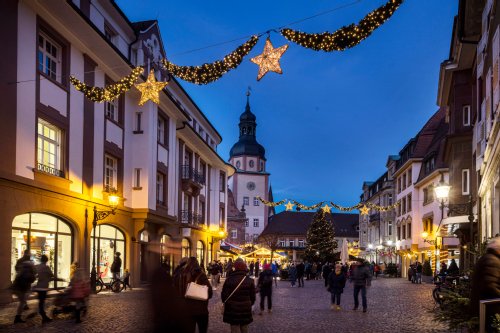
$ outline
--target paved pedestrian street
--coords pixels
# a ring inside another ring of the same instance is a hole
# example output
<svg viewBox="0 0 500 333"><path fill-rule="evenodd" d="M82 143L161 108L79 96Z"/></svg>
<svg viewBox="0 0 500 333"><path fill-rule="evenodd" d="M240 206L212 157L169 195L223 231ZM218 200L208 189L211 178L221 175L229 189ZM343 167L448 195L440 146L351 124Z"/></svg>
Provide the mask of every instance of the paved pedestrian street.
<svg viewBox="0 0 500 333"><path fill-rule="evenodd" d="M368 313L351 310L353 306L352 287L348 283L343 294L341 311L330 311L330 294L326 292L322 281L306 281L305 288L291 288L289 282L281 281L273 291L273 310L271 314L266 312L261 316L256 313L248 331L261 333L270 332L335 332L339 331L362 332L447 332L446 327L440 323L435 323L429 311L433 308L431 293L432 284L413 285L404 279L380 278L374 281L368 291ZM0 310L0 332L73 332L147 332L151 322L147 316L148 298L147 290L133 290L118 294L102 293L91 297L89 311L82 324L75 324L70 317L62 315L51 322L42 326L39 315L27 320L26 324L12 324L15 312L15 303ZM217 290L210 304L210 315L209 332L229 332L229 325L223 323L219 307L221 290ZM24 315L35 312L37 308L37 301L33 300L29 302L30 309Z"/></svg>

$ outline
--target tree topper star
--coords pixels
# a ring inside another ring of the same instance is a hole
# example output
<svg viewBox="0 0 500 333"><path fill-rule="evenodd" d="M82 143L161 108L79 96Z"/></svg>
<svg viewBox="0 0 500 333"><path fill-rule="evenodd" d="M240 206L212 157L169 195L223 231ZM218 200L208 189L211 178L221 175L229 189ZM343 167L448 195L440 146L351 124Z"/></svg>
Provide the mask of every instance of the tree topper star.
<svg viewBox="0 0 500 333"><path fill-rule="evenodd" d="M368 215L369 213L369 208L366 206L364 206L359 209L361 210L359 210L361 215Z"/></svg>
<svg viewBox="0 0 500 333"><path fill-rule="evenodd" d="M288 44L277 48L273 48L273 46L269 38L267 38L264 48L263 53L251 59L251 61L259 66L257 81L259 81L267 72L272 71L282 75L282 70L280 66L279 60L288 47Z"/></svg>
<svg viewBox="0 0 500 333"><path fill-rule="evenodd" d="M326 213L330 213L331 211L331 207L328 206L328 204L324 204L326 205L322 207L323 212Z"/></svg>
<svg viewBox="0 0 500 333"><path fill-rule="evenodd" d="M289 200L288 203L284 206L286 207L286 211L291 211L293 209L294 205L295 204L292 204Z"/></svg>
<svg viewBox="0 0 500 333"><path fill-rule="evenodd" d="M149 100L159 105L159 93L169 82L160 82L156 81L155 75L153 70L151 70L148 76L147 81L143 83L137 84L135 86L141 93L141 97L138 104L141 106Z"/></svg>

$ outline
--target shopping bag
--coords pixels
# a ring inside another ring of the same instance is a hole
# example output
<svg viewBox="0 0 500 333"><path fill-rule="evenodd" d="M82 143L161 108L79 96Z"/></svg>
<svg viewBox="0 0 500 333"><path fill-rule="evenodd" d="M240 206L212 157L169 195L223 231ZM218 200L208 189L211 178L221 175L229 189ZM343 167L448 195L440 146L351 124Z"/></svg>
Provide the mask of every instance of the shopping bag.
<svg viewBox="0 0 500 333"><path fill-rule="evenodd" d="M208 300L208 286L204 285L200 285L195 282L192 282L188 284L185 295L186 298L204 301Z"/></svg>

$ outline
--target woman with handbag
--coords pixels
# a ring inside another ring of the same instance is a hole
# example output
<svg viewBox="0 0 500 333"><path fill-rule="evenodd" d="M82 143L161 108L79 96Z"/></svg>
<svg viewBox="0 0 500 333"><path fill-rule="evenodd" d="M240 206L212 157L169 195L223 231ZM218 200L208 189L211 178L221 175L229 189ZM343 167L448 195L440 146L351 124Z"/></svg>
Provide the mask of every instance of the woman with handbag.
<svg viewBox="0 0 500 333"><path fill-rule="evenodd" d="M253 280L247 276L248 270L244 261L239 257L234 263L234 270L227 275L221 294L221 299L224 305L223 322L227 323L231 325L231 333L248 333L248 325L253 322L252 311L252 305L255 303L256 295L255 285Z"/></svg>
<svg viewBox="0 0 500 333"><path fill-rule="evenodd" d="M206 333L208 329L209 312L208 311L208 301L212 296L213 292L207 276L203 271L196 258L194 257L190 257L183 268L178 270L176 275L174 277L174 286L179 293L185 297L186 304L189 314L189 331L194 333L197 325L200 333Z"/></svg>

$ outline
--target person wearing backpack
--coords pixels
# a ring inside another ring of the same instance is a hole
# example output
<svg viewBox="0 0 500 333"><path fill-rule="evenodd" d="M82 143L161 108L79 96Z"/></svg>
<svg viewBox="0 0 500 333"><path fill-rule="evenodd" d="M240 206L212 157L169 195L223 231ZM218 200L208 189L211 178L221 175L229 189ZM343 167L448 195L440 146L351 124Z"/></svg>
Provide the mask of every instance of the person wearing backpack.
<svg viewBox="0 0 500 333"><path fill-rule="evenodd" d="M23 257L18 260L15 267L17 273L14 281L12 285L12 289L13 293L18 297L19 302L15 318L14 320L14 324L19 323L24 323L25 321L21 319L22 312L27 306L27 297L31 289L31 285L36 279L36 275L34 267L30 257L30 251L25 249Z"/></svg>
<svg viewBox="0 0 500 333"><path fill-rule="evenodd" d="M259 276L258 283L258 287L260 295L260 310L259 315L263 315L262 314L264 310L264 306L265 298L267 297L268 312L271 313L272 311L272 294L273 280L273 276L270 264L265 264L262 271Z"/></svg>

